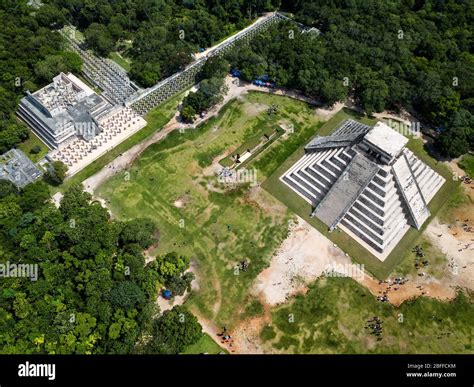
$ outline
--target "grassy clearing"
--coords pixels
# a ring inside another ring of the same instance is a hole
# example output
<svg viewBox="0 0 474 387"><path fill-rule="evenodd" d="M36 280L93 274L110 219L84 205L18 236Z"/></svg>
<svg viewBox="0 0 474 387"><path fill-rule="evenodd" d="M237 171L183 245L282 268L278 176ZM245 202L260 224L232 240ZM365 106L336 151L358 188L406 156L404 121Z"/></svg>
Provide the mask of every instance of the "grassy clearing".
<svg viewBox="0 0 474 387"><path fill-rule="evenodd" d="M125 71L129 72L131 67L131 60L128 59L123 57L119 52L114 52L116 51L109 53L109 58L121 66Z"/></svg>
<svg viewBox="0 0 474 387"><path fill-rule="evenodd" d="M460 168L462 168L466 173L468 175L471 177L474 177L474 155L470 154L464 154L458 164Z"/></svg>
<svg viewBox="0 0 474 387"><path fill-rule="evenodd" d="M160 243L154 254L161 254L171 251L177 251L192 257L197 264L200 290L192 294L187 303L204 316L229 327L236 323L241 312L253 314L257 308L244 311L251 298L248 292L255 278L268 264L270 258L287 233L288 212L265 192L261 193L267 207L277 206L278 211L264 210L249 198L248 186L243 185L233 190L221 190L215 176L207 167L226 150L237 147L254 135L253 130L258 122L266 122L272 126L282 119L295 123L295 137L305 133L313 133L318 124L318 117L303 103L287 98L259 93L250 93L242 100L235 100L225 106L220 114L194 130L172 132L164 140L149 147L127 173L110 178L97 192L100 196L110 201L110 206L115 216L124 219L147 217L155 221L160 233ZM286 150L292 139L280 137L264 152L259 154L252 166L256 164L269 153L281 148ZM236 264L243 260L251 261L247 272L235 271ZM268 118L266 107L275 103L279 105L278 113ZM254 109L256 104L263 104L265 109ZM263 172L258 168L258 176L264 176Z"/></svg>
<svg viewBox="0 0 474 387"><path fill-rule="evenodd" d="M35 163L42 159L48 152L48 148L30 129L29 134L29 138L18 145L18 149L22 151ZM31 150L36 146L38 146L42 149L39 153L35 154L31 153Z"/></svg>
<svg viewBox="0 0 474 387"><path fill-rule="evenodd" d="M443 223L453 224L456 223L456 219L462 214L464 208L468 209L468 208L473 206L474 204L467 194L465 188L462 184L459 184L452 193L449 199L441 209L438 214L440 221Z"/></svg>
<svg viewBox="0 0 474 387"><path fill-rule="evenodd" d="M277 166L270 177L264 182L262 186L291 210L307 221L341 248L359 263L364 264L366 269L376 277L382 279L390 275L395 267L407 257L429 223L442 207L455 193L459 182L452 180L452 174L446 165L431 158L420 139L411 138L407 146L423 161L445 178L446 182L428 206L431 212L431 217L419 231L411 227L383 263L371 254L351 237L338 229L331 233L327 231L327 226L317 219L309 217L311 209L306 201L279 180L280 176L303 155L305 142L300 143L292 154L277 159L284 161ZM348 118L352 118L372 126L376 121L360 116L353 112L345 109L336 114L333 118L323 125L317 133L321 135L328 135L343 121Z"/></svg>
<svg viewBox="0 0 474 387"><path fill-rule="evenodd" d="M307 294L297 296L290 305L275 309L272 313L272 325L264 328L261 333L262 340L276 349L286 353L327 353L332 354L343 353L347 354L360 353L474 353L474 330L472 323L474 316L473 296L461 292L453 302L442 302L424 297L404 303L399 309L387 304L378 302L369 292L354 281L347 278L321 278L314 283ZM364 326L367 320L377 315L383 322L382 340L378 341Z"/></svg>
<svg viewBox="0 0 474 387"><path fill-rule="evenodd" d="M413 251L409 251L404 260L394 269L394 273L398 276L416 278L419 273L424 272L428 275L438 279L443 277L447 270L447 257L440 249L435 246L425 237L421 237L418 241L418 245L422 246L425 256L421 261L426 260L429 262L429 266L418 269L414 266L417 260L416 255Z"/></svg>
<svg viewBox="0 0 474 387"><path fill-rule="evenodd" d="M228 353L218 345L209 335L204 333L200 339L194 344L187 347L181 354L214 354Z"/></svg>

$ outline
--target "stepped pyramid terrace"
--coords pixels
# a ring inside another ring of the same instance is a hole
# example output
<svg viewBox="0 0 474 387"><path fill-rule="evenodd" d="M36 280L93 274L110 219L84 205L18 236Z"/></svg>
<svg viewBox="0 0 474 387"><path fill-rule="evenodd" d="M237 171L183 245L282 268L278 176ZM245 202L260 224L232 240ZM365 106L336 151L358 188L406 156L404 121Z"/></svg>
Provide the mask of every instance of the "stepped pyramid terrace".
<svg viewBox="0 0 474 387"><path fill-rule="evenodd" d="M279 178L312 206L311 216L316 217L333 230L337 227L347 233L379 259L383 261L389 254L410 227L420 228L430 215L427 205L446 180L416 157L406 146L408 139L380 121L373 128L350 119L342 123L332 135L324 137L317 136L310 141L305 148L305 155Z"/></svg>

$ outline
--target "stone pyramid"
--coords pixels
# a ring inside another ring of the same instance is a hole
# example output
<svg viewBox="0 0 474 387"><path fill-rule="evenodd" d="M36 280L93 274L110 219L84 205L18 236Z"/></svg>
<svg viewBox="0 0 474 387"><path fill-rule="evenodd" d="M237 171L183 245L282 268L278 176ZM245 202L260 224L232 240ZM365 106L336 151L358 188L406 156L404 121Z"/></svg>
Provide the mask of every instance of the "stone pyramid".
<svg viewBox="0 0 474 387"><path fill-rule="evenodd" d="M380 121L373 127L348 119L332 135L324 137L315 137L305 148L305 155L279 178L312 205L311 215L317 217L332 230L338 227L350 235L380 259L384 259L403 236L410 226L419 229L430 215L427 205L445 181L442 177L416 157L406 146L408 139Z"/></svg>

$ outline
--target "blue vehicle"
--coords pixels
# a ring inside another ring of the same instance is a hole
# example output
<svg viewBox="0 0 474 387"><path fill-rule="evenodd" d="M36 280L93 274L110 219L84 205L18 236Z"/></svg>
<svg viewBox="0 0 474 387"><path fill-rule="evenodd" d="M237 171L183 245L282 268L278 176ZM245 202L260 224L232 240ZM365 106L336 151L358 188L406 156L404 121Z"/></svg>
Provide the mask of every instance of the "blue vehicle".
<svg viewBox="0 0 474 387"><path fill-rule="evenodd" d="M166 300L170 300L172 297L172 292L169 290L166 289L162 291L162 295Z"/></svg>

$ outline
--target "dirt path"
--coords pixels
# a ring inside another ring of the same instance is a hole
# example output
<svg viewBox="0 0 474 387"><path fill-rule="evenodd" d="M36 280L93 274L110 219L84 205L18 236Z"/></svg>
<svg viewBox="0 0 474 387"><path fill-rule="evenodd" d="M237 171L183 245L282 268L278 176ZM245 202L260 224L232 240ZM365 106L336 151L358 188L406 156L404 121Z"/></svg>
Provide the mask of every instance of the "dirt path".
<svg viewBox="0 0 474 387"><path fill-rule="evenodd" d="M192 313L195 315L202 327L202 331L210 336L220 347L224 349L230 353L236 353L234 346L233 340L226 342L222 339L218 335L222 333L222 327L219 327L211 321L205 318L196 310L192 310Z"/></svg>
<svg viewBox="0 0 474 387"><path fill-rule="evenodd" d="M224 97L222 102L210 109L204 118L199 118L192 124L186 124L179 122L179 112L160 130L154 133L151 137L136 145L120 155L110 163L105 166L97 173L83 181L85 191L94 194L95 190L109 178L129 168L145 149L151 145L163 139L174 130L178 129L185 130L194 129L201 124L213 117L218 115L223 106L232 100L246 94L250 91L258 91L271 94L290 97L314 105L319 105L318 101L304 96L297 92L281 89L274 89L263 87L259 87L255 85L239 81L238 79L227 76L225 81L228 91ZM329 118L343 108L344 104L337 104L331 109L317 109L317 113L327 118Z"/></svg>
<svg viewBox="0 0 474 387"><path fill-rule="evenodd" d="M148 139L134 146L119 156L110 163L105 166L97 173L83 181L84 189L88 192L94 195L94 191L103 183L108 179L122 171L128 169L142 152L151 145L163 139L172 131L179 127L179 122L177 121L178 113L164 126L162 130L158 131Z"/></svg>

